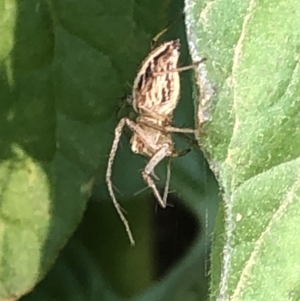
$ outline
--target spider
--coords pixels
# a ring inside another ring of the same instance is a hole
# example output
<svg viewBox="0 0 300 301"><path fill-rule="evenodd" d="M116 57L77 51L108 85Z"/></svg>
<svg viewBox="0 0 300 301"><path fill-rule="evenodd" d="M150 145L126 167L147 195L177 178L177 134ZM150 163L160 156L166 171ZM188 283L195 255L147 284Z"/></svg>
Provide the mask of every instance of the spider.
<svg viewBox="0 0 300 301"><path fill-rule="evenodd" d="M106 181L109 193L115 207L124 225L131 244L135 244L129 225L115 196L111 179L113 163L124 127L127 126L133 133L130 143L132 152L143 155L150 158L142 172L142 176L147 186L151 188L160 206L165 209L167 203L167 199L170 177L170 160L167 169L167 177L163 196L162 198L153 180L155 167L166 157L172 158L180 155L182 153L175 151L171 133L195 133L195 130L172 127L173 112L177 105L180 94L180 81L179 72L194 68L205 59L191 65L178 68L177 65L180 53L180 40L176 39L162 44L150 52L150 53L142 63L133 84L132 96L130 99L131 104L138 116L134 122L126 117L121 119L115 129L115 135L109 156L106 174Z"/></svg>

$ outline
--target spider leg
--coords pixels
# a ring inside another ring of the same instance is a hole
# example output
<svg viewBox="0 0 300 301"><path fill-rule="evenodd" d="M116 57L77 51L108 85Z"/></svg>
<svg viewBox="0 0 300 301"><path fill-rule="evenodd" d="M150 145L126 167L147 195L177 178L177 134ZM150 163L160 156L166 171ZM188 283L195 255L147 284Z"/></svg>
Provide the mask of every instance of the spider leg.
<svg viewBox="0 0 300 301"><path fill-rule="evenodd" d="M158 130L163 132L176 133L187 133L196 134L196 130L195 129L183 128L178 128L170 126L161 126L156 124L155 122L148 121L143 123L150 127ZM165 117L160 115L155 112L153 112L148 108L143 107L145 106L141 106L138 108L142 109L148 113L153 119L154 116L156 120L165 120Z"/></svg>
<svg viewBox="0 0 300 301"><path fill-rule="evenodd" d="M166 73L177 72L182 72L187 70L194 69L199 65L208 59L204 58L200 60L192 63L192 64L185 66L179 67L174 69L161 72L156 72L152 74L154 75L162 75Z"/></svg>
<svg viewBox="0 0 300 301"><path fill-rule="evenodd" d="M161 36L163 36L165 33L166 32L169 30L169 26L159 32L156 36L154 36L151 42L150 48L153 49L156 47L157 43Z"/></svg>
<svg viewBox="0 0 300 301"><path fill-rule="evenodd" d="M106 181L109 193L110 196L113 202L113 204L121 220L124 225L130 241L131 245L135 245L135 242L132 233L130 229L129 224L122 211L122 207L120 205L117 201L113 190L113 186L111 178L112 174L112 168L114 160L123 130L125 125L128 125L128 121L133 122L126 118L122 118L115 129L115 135L112 146L109 156L107 169L106 174Z"/></svg>
<svg viewBox="0 0 300 301"><path fill-rule="evenodd" d="M169 25L164 29L160 31L157 35L152 38L151 45L151 49L155 48L156 45L158 41L161 37L162 36L173 26L180 22L181 20L182 22L184 18L182 17L184 16L183 14L178 17Z"/></svg>
<svg viewBox="0 0 300 301"><path fill-rule="evenodd" d="M165 186L164 190L163 199L164 204L168 205L167 204L167 200L169 189L170 180L171 174L171 156L168 161L167 168L167 173Z"/></svg>
<svg viewBox="0 0 300 301"><path fill-rule="evenodd" d="M161 196L152 178L151 179L151 174L153 177L154 170L157 165L167 156L168 156L169 149L169 145L165 144L160 150L156 152L154 156L152 157L144 169L142 173L143 179L152 190L159 204L162 208L166 208L167 204L167 200L169 189L171 173L171 161L172 157L184 156L192 149L181 150L183 151L174 152L170 157L167 166L167 173L165 186L163 195L162 199Z"/></svg>
<svg viewBox="0 0 300 301"><path fill-rule="evenodd" d="M164 129L165 131L173 133L190 133L195 134L196 132L196 130L187 128L178 128L170 126L166 126Z"/></svg>
<svg viewBox="0 0 300 301"><path fill-rule="evenodd" d="M157 165L167 156L169 152L170 146L168 143L166 143L153 155L147 164L142 173L143 179L152 190L159 204L162 208L165 208L167 204L166 203L167 191L169 186L170 174L170 167L167 174L167 178L166 185L164 193L164 197L162 198L152 178L151 179L151 175Z"/></svg>
<svg viewBox="0 0 300 301"><path fill-rule="evenodd" d="M127 118L122 118L115 129L115 135L112 146L109 156L107 169L106 174L106 181L110 197L112 198L113 204L121 220L124 225L130 241L131 245L135 245L135 242L132 233L130 229L129 224L122 211L122 207L120 205L117 201L113 189L113 184L111 179L112 175L112 168L115 157L120 140L122 134L124 129L125 125L132 131L136 133L140 136L142 140L149 144L147 137L142 129L134 122Z"/></svg>

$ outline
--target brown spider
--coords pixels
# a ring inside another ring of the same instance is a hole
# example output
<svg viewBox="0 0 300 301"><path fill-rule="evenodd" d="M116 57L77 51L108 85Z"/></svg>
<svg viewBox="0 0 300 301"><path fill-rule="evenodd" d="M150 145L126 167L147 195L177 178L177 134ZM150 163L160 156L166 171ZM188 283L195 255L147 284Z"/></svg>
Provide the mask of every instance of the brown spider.
<svg viewBox="0 0 300 301"><path fill-rule="evenodd" d="M153 180L154 172L155 167L166 157L175 157L180 154L175 151L171 133L177 132L182 133L195 133L194 129L184 129L172 127L173 112L177 105L180 94L180 79L179 72L193 68L201 62L198 62L191 65L179 68L177 66L180 53L180 41L177 39L162 44L153 50L142 63L134 82L131 101L133 107L138 116L134 122L128 118L122 118L115 129L115 136L109 156L106 174L106 181L109 193L113 201L115 207L125 227L132 246L135 244L129 225L115 196L111 179L112 171L112 167L122 132L125 125L134 133L130 141L132 152L151 158L142 172L143 179L152 190L160 206L165 209L167 202L167 198L170 176L170 163L168 166L166 183L163 196L162 198Z"/></svg>

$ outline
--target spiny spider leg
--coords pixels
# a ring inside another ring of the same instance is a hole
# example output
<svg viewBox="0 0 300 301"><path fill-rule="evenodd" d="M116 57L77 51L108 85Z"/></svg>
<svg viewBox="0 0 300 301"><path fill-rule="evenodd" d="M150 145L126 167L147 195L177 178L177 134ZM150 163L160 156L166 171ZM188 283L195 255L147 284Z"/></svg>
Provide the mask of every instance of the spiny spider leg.
<svg viewBox="0 0 300 301"><path fill-rule="evenodd" d="M144 124L145 124L151 128L155 129L162 132L175 133L187 133L194 134L197 132L193 129L187 128L178 128L170 126L161 126L151 122L144 122Z"/></svg>
<svg viewBox="0 0 300 301"><path fill-rule="evenodd" d="M161 126L153 122L145 122L143 123L150 127L160 131L162 132L179 133L187 133L196 134L196 130L187 128L178 128L170 126ZM149 109L144 107L141 107L143 110L148 112L149 110L149 115L151 118L155 117L155 119L159 120L163 120L166 118L162 116L153 112ZM151 112L151 116L150 113L150 111Z"/></svg>
<svg viewBox="0 0 300 301"><path fill-rule="evenodd" d="M195 134L197 132L193 129L191 129L185 128L187 129L173 127L171 126L166 126L165 128L164 126L164 131L172 133L191 133Z"/></svg>
<svg viewBox="0 0 300 301"><path fill-rule="evenodd" d="M170 180L171 174L171 158L170 156L168 162L167 166L167 170L166 181L164 190L163 199L164 203L167 204L167 200L169 189Z"/></svg>
<svg viewBox="0 0 300 301"><path fill-rule="evenodd" d="M151 179L151 175L157 165L169 154L170 145L167 143L162 146L162 148L157 151L151 158L144 169L142 173L143 179L152 190L159 204L162 208L166 208L166 192L164 192L164 198L162 199L158 190L152 178ZM168 189L169 183L169 175L167 175L167 180L165 190Z"/></svg>
<svg viewBox="0 0 300 301"><path fill-rule="evenodd" d="M170 180L171 176L171 162L172 158L186 155L188 153L192 150L190 149L184 149L186 150L178 151L172 154L169 158L167 166L167 170L166 181L164 190L163 199L164 204L167 205L167 199L169 191Z"/></svg>
<svg viewBox="0 0 300 301"><path fill-rule="evenodd" d="M127 220L124 215L122 211L122 207L120 205L117 201L113 190L113 186L111 178L112 172L112 168L114 160L123 130L125 125L129 123L127 118L122 118L115 129L115 135L112 146L109 156L107 169L106 174L106 181L108 188L109 193L111 198L112 198L113 204L121 220L124 225L130 241L131 245L135 245L135 242L131 231Z"/></svg>
<svg viewBox="0 0 300 301"><path fill-rule="evenodd" d="M153 49L155 48L158 41L163 34L164 36L164 33L168 31L169 27L169 26L167 27L161 31L155 36L153 38L151 42L151 47L149 48Z"/></svg>
<svg viewBox="0 0 300 301"><path fill-rule="evenodd" d="M207 60L208 59L204 58L200 60L201 61L194 62L190 65L184 66L170 70L162 72L155 72L153 73L154 77L156 75L162 75L166 73L177 72L181 72L192 69L196 68L197 66Z"/></svg>
<svg viewBox="0 0 300 301"><path fill-rule="evenodd" d="M120 218L124 225L129 238L131 244L134 245L135 243L134 239L127 220L124 215L122 211L122 207L120 205L117 201L113 189L113 184L111 179L113 163L124 127L126 125L134 132L138 134L140 138L144 143L148 144L151 149L151 145L148 140L147 136L141 128L134 122L127 118L122 118L115 129L115 135L112 146L109 156L106 174L106 181L110 197L112 198L113 204ZM151 179L155 188L153 188L154 193L157 189L152 179ZM154 168L158 163L158 161L150 171L150 174L154 169ZM162 200L159 194L157 195L160 197L157 197L158 201ZM151 158L150 161L146 167L148 166L151 161ZM166 156L165 154L163 158ZM158 160L161 161L162 159Z"/></svg>
<svg viewBox="0 0 300 301"><path fill-rule="evenodd" d="M152 38L151 45L151 49L153 49L154 48L158 41L171 27L184 20L184 15L183 13L178 17L169 25L164 29L162 30L156 35Z"/></svg>

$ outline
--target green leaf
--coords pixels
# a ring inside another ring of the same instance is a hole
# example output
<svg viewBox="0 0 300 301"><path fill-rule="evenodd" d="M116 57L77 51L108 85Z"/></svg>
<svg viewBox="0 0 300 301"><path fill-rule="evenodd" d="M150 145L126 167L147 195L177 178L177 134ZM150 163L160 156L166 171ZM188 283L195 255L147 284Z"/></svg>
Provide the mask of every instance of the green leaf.
<svg viewBox="0 0 300 301"><path fill-rule="evenodd" d="M218 190L213 176L208 169L201 154L196 149L185 157L174 159L172 166L172 187L199 224L200 231L195 234L195 242L181 262L177 263L159 283L154 283L156 264L154 257L155 240L153 236L153 205L150 201L149 190L135 198L132 195L145 187L139 171L145 166L145 161L131 152L126 134L120 144L113 172L113 182L120 192L118 199L126 210L137 244L135 250L130 247L123 227L112 205L105 183L105 169L115 126L118 122L117 111L121 97L130 90L139 65L149 52L152 37L182 15L183 3L176 2L146 1L46 1L16 2L7 0L0 8L1 21L0 36L0 243L1 268L0 273L0 300L17 299L32 290L45 276L82 219L88 198L93 195L86 214L75 237L70 242L71 247L64 251L51 272L26 299L37 300L51 300L98 299L101 295L105 299L115 300L134 295L145 300L176 300L205 298L206 287L205 260L211 238L202 236L202 223L208 214L209 219L203 228L207 235L211 233L218 200ZM175 114L176 126L189 127L194 126L194 116L190 85L191 73L183 74L181 100ZM182 66L188 63L183 23L179 23L163 37L167 40L180 37L182 46ZM164 184L166 166L162 164L157 173L161 179L158 184L161 189ZM190 147L186 143L175 140L179 149ZM171 235L177 237L177 231Z"/></svg>
<svg viewBox="0 0 300 301"><path fill-rule="evenodd" d="M300 247L300 241L296 233L300 231L296 217L299 213L299 166L300 144L299 118L300 90L299 80L300 70L299 58L300 34L296 21L300 16L300 7L297 1L221 1L207 2L195 5L193 1L188 1L187 6L189 39L193 55L207 57L206 69L201 69L199 82L210 102L203 109L203 99L199 99L201 105L198 109L210 111L210 121L201 127L201 142L211 161L211 165L219 176L219 182L223 189L225 212L220 212L212 259L213 263L211 291L212 300L285 300L299 296L297 267ZM215 96L211 95L212 90L216 91Z"/></svg>

